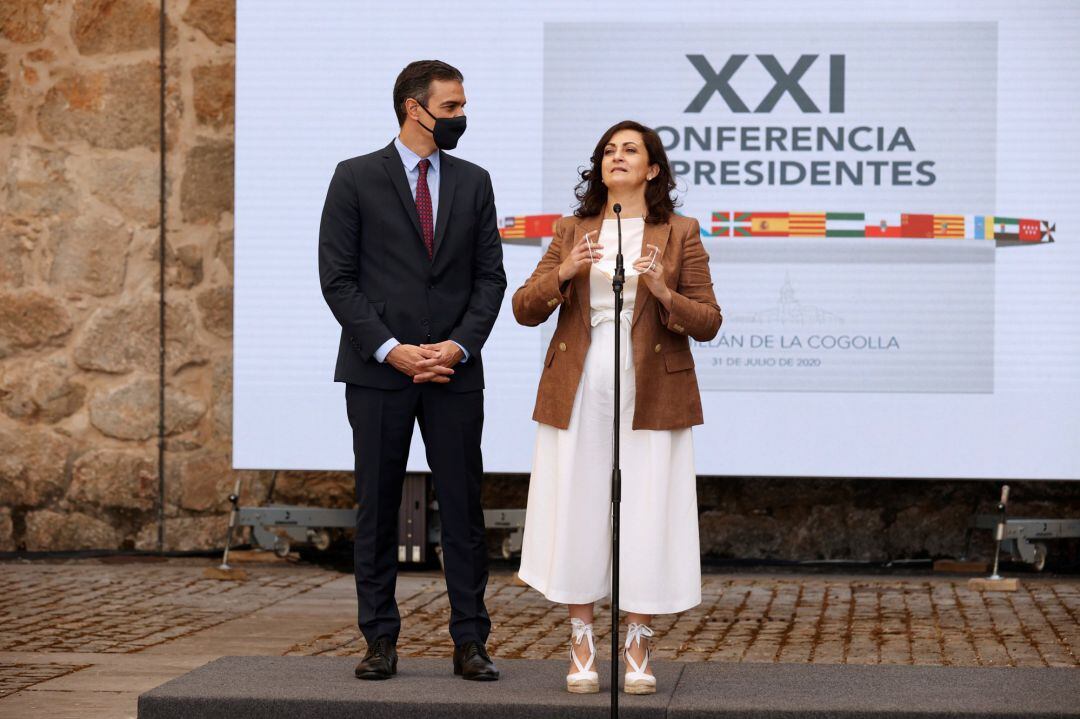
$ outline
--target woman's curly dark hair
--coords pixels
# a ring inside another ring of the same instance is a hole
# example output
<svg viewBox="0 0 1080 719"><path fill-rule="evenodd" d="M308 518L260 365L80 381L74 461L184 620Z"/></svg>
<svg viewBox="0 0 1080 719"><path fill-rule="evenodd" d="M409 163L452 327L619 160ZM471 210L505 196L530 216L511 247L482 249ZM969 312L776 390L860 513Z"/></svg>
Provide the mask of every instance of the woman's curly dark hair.
<svg viewBox="0 0 1080 719"><path fill-rule="evenodd" d="M645 196L648 212L646 222L659 223L668 221L677 206L673 196L676 185L662 141L654 130L635 121L625 120L614 125L605 132L597 144L591 156L591 167L580 171L581 180L574 190L579 204L573 214L579 218L592 217L604 213L607 202L607 188L602 181L602 165L605 147L616 133L622 130L634 130L642 135L650 166L655 163L659 168L659 173L646 185Z"/></svg>

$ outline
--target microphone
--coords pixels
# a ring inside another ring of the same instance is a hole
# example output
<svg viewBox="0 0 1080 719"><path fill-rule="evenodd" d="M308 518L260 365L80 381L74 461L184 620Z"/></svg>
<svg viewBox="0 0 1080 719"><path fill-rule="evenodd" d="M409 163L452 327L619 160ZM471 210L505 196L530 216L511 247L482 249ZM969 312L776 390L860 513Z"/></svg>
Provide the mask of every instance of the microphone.
<svg viewBox="0 0 1080 719"><path fill-rule="evenodd" d="M622 208L620 203L615 203L612 208L616 215L617 219L617 232L618 242L615 267L615 279L620 291L624 280L624 269L622 249L621 224L621 212ZM620 295L619 299L621 300L621 292L616 293Z"/></svg>

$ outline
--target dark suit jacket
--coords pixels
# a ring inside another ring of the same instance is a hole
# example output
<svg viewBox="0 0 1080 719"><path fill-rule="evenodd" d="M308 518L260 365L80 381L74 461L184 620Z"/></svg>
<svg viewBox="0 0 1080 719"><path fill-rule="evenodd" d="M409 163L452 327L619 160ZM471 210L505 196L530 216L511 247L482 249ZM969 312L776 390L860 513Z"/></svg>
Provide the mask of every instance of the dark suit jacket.
<svg viewBox="0 0 1080 719"><path fill-rule="evenodd" d="M383 389L400 389L411 383L411 379L388 364L379 363L372 355L391 336L408 345L454 340L469 352L469 360L454 367L455 373L445 387L455 392L483 389L482 350L499 311L506 285L490 175L481 167L442 152L440 158L440 190L434 238L434 257L429 259L422 240L418 215L400 156L392 142L382 150L340 162L331 180L322 214L319 242L319 265L322 294L342 328L334 380Z"/></svg>

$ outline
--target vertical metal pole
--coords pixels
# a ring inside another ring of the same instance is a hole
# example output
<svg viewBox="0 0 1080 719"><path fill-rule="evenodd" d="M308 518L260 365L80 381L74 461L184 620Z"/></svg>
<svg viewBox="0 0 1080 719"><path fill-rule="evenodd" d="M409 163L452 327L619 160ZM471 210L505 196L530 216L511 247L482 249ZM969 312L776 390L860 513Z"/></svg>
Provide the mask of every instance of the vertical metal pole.
<svg viewBox="0 0 1080 719"><path fill-rule="evenodd" d="M618 246L613 284L615 304L614 359L614 391L612 485L611 489L612 505L612 597L611 610L612 614L611 698L611 719L618 719L618 655L619 633L619 549L621 493L620 442L621 386L621 364L620 360L624 273L621 233L621 207L616 204Z"/></svg>
<svg viewBox="0 0 1080 719"><path fill-rule="evenodd" d="M166 15L166 0L161 0L159 11L159 216L159 338L158 372L159 376L158 400L159 404L157 448L158 494L158 527L157 548L159 553L164 551L165 533L165 389L166 367L166 329L165 325L166 311L166 163L166 66L165 62L167 22Z"/></svg>
<svg viewBox="0 0 1080 719"><path fill-rule="evenodd" d="M1009 489L1009 485L1003 485L1000 500L997 508L999 513L999 520L995 532L995 537L996 543L992 574L989 579L994 580L1001 579L999 572L999 561L1001 545L1005 537L1006 513L1006 508L1008 499Z"/></svg>

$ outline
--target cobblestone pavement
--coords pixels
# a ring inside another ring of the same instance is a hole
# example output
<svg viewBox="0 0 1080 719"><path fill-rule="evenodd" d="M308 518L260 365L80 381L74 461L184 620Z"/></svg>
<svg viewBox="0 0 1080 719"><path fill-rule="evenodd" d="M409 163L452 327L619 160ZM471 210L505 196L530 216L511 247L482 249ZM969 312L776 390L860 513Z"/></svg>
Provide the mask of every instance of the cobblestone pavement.
<svg viewBox="0 0 1080 719"><path fill-rule="evenodd" d="M90 665L50 664L10 663L0 663L0 700L8 695L36 684L69 674L84 668Z"/></svg>
<svg viewBox="0 0 1080 719"><path fill-rule="evenodd" d="M1016 593L972 591L964 579L930 578L763 577L704 575L703 604L685 613L655 617L655 658L691 661L828 663L833 664L904 664L970 666L1041 666L1072 667L1080 665L1080 583L1068 580L1027 579ZM495 657L561 658L567 654L569 625L564 606L551 604L532 589L517 585L510 574L493 575L486 600L493 626L488 648ZM399 654L426 657L449 657L452 649L447 628L450 606L442 583L421 590L399 603L404 624L398 645ZM365 644L354 625L291 647L287 654L357 655L364 652ZM610 658L610 605L599 607L594 626L601 658Z"/></svg>
<svg viewBox="0 0 1080 719"><path fill-rule="evenodd" d="M217 564L210 559L128 564L94 561L0 563L0 715L28 719L135 719L138 694L226 654L357 656L366 649L355 625L355 588L351 576L305 563L246 564L247 581L204 579L202 570ZM965 579L931 575L855 576L738 572L705 574L702 604L686 613L656 617L655 656L657 660L987 666L1080 666L1080 580L1070 577L1025 577L1018 593L981 592L968 589ZM516 583L510 570L492 572L487 604L494 624L488 647L497 658L565 658L569 629L565 608ZM447 628L449 607L442 577L433 572L401 572L397 592L404 621L398 651L406 656L449 657L452 650ZM600 606L595 624L601 660L608 660L609 610Z"/></svg>
<svg viewBox="0 0 1080 719"><path fill-rule="evenodd" d="M312 567L292 572L288 566L250 568L248 581L223 581L203 578L201 568L135 565L33 565L0 565L0 652L39 652L131 653L221 624L326 583L341 575Z"/></svg>

